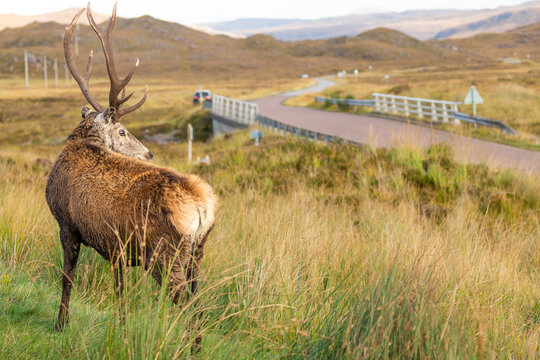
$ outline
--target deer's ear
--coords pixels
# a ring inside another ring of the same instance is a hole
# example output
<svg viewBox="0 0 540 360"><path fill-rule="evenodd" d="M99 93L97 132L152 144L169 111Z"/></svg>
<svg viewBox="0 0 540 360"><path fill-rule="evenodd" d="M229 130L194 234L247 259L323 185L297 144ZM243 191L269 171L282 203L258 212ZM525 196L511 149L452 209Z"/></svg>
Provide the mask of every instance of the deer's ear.
<svg viewBox="0 0 540 360"><path fill-rule="evenodd" d="M82 118L85 119L91 112L92 114L92 110L86 106L82 106L81 111Z"/></svg>
<svg viewBox="0 0 540 360"><path fill-rule="evenodd" d="M115 116L116 112L115 108L111 107L110 107L103 112L103 117L106 123L111 122L116 122L116 120Z"/></svg>

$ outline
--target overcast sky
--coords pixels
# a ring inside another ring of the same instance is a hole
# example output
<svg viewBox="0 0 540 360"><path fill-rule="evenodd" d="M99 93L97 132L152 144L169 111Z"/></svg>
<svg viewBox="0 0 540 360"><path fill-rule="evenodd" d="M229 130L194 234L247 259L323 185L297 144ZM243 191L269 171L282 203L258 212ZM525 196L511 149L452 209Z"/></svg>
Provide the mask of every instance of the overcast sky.
<svg viewBox="0 0 540 360"><path fill-rule="evenodd" d="M148 14L157 18L187 24L195 24L237 19L250 17L279 18L296 18L311 19L349 14L367 7L376 7L396 11L401 11L415 9L434 9L457 8L465 9L492 8L503 5L516 5L524 2L524 0L460 0L444 1L422 0L379 0L373 1L343 0L336 2L325 0L120 0L118 6L118 15L124 17L134 17ZM13 13L24 15L32 15L63 10L72 7L82 8L86 6L87 1L68 0L0 0L0 14ZM110 13L115 0L91 0L92 8L99 12Z"/></svg>

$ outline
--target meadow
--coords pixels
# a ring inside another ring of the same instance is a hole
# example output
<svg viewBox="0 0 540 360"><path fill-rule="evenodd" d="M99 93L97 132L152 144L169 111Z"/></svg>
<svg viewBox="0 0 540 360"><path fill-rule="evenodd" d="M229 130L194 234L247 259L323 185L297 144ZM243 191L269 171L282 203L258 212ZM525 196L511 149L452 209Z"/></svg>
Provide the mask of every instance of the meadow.
<svg viewBox="0 0 540 360"><path fill-rule="evenodd" d="M475 165L457 164L449 148L441 144L424 150L414 148L380 149L332 143L303 142L266 133L259 147L254 147L248 131L194 144L194 156L210 155L211 164L188 164L185 143L147 144L155 155L154 163L197 174L210 183L221 197L215 226L206 246L196 307L194 298L183 307L172 306L165 292L139 268L127 270L125 295L118 301L114 295L112 268L93 249L83 248L72 294L71 321L63 333L53 331L60 298L62 258L57 226L45 203L44 190L48 168L79 119L82 101L76 86L31 91L5 86L0 91L0 274L2 278L0 301L0 358L155 359L187 358L238 359L312 358L375 359L495 359L540 357L540 183L537 177ZM143 139L146 133L185 130L185 124L205 117L189 103L197 82L180 86L164 80L152 86L148 104L124 121L129 130ZM262 84L226 80L204 85L215 93L244 98L251 98L307 85L308 81L280 79ZM198 334L203 335L200 354L191 354L191 344ZM98 81L95 90L106 93L105 81ZM355 84L348 84L339 91L352 92Z"/></svg>

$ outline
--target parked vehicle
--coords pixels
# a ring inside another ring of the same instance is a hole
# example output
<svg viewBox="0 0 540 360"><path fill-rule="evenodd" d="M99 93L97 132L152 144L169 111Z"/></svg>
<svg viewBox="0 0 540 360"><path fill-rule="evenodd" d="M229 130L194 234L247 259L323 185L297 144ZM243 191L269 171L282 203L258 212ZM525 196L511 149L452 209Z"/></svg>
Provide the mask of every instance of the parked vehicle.
<svg viewBox="0 0 540 360"><path fill-rule="evenodd" d="M211 102L212 100L212 95L210 91L208 90L197 90L194 95L193 98L193 104L196 105L197 105L204 102Z"/></svg>

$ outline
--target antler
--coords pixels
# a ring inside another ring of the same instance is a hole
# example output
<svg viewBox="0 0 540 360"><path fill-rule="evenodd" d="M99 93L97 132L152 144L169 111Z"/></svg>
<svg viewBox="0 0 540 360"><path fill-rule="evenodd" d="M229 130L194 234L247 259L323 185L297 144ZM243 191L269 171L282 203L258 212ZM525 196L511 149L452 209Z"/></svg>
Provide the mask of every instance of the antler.
<svg viewBox="0 0 540 360"><path fill-rule="evenodd" d="M133 93L125 96L125 89L139 65L139 59L137 58L136 62L125 78L121 79L117 75L112 47L112 33L116 20L116 12L117 4L114 5L113 12L105 31L101 30L93 18L89 2L86 10L89 24L99 37L105 56L107 70L110 81L109 106L116 110L116 119L120 119L122 116L134 111L144 104L148 95L148 88L147 84L143 97L135 104L121 110L121 106L131 98ZM86 70L86 75L83 77L78 73L73 61L71 54L71 39L73 30L78 19L84 10L83 8L74 18L71 24L66 29L64 41L64 48L66 61L71 72L78 83L85 97L92 106L98 111L103 111L104 107L99 104L93 97L89 91L89 80L91 68L92 52L90 54ZM122 97L119 96L122 91Z"/></svg>
<svg viewBox="0 0 540 360"><path fill-rule="evenodd" d="M92 50L90 53L86 69L86 73L84 77L79 73L72 58L71 47L71 41L74 28L79 18L85 9L81 9L74 17L70 25L66 27L64 39L64 53L67 65L71 73L81 89L84 96L87 100L94 108L97 111L103 111L104 107L97 102L90 92L89 87L89 81L91 70L91 65L93 54Z"/></svg>

